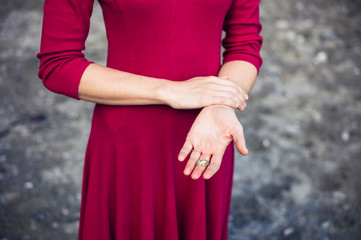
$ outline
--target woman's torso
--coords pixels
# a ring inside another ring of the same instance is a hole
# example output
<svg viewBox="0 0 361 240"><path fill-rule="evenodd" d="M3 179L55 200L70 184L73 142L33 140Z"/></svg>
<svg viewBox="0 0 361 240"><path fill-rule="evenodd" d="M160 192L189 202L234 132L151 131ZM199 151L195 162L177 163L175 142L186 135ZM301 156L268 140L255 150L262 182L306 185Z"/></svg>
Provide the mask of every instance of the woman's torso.
<svg viewBox="0 0 361 240"><path fill-rule="evenodd" d="M220 65L220 59L222 28L223 21L232 1L228 0L199 0L195 1L173 0L99 0L102 7L105 22L108 41L108 58L107 65L113 68L138 74L178 81L185 80L197 76L217 75Z"/></svg>

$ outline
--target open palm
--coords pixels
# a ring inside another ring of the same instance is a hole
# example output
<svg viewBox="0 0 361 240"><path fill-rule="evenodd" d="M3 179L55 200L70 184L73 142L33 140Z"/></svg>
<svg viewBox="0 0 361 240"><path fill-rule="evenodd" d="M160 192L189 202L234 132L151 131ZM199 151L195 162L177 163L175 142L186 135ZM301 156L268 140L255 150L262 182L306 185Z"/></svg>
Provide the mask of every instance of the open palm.
<svg viewBox="0 0 361 240"><path fill-rule="evenodd" d="M189 175L192 173L192 179L198 179L204 171L203 177L207 179L211 178L218 170L221 166L222 158L227 147L233 139L239 152L244 155L248 155L243 132L243 128L236 116L234 109L224 106L217 105L213 106L208 106L201 111L194 122L188 134L185 142L179 154L178 159L182 162L190 153L190 157L185 167L184 174ZM196 166L196 162L200 159L204 159L210 161L210 165L208 167L202 166Z"/></svg>

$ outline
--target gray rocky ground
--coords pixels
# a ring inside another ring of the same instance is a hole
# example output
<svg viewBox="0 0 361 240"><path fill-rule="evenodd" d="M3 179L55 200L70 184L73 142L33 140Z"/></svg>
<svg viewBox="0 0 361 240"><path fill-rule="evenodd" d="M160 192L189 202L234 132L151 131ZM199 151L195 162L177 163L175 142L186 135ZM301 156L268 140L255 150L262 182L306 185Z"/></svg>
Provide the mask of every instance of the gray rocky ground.
<svg viewBox="0 0 361 240"><path fill-rule="evenodd" d="M229 230L229 239L254 240L281 240L285 239L320 240L361 240L361 27L361 0L311 0L264 0L261 5L261 18L263 25L264 46L262 50L264 64L245 111L238 115L243 124L250 153L246 158L237 154ZM50 239L54 240L77 239L83 157L90 126L92 104L56 95L45 90L37 76L38 60L34 57L39 47L42 16L42 1L1 0L0 9L0 240ZM99 63L105 63L105 39L101 14L97 5L94 11L91 33L87 43L87 57Z"/></svg>

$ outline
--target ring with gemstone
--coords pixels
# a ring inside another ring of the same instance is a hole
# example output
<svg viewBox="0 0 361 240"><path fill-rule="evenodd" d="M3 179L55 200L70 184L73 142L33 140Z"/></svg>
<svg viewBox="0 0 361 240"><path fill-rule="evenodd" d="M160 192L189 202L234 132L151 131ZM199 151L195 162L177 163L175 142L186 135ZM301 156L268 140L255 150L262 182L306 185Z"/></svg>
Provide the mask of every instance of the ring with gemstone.
<svg viewBox="0 0 361 240"><path fill-rule="evenodd" d="M196 164L198 166L208 166L209 165L209 161L204 159L201 159L197 161Z"/></svg>

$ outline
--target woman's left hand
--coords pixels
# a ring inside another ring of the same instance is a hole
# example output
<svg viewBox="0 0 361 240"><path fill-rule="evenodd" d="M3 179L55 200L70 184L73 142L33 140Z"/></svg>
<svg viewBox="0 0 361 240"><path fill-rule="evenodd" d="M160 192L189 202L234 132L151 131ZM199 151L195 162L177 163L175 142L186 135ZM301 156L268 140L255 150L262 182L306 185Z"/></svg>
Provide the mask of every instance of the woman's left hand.
<svg viewBox="0 0 361 240"><path fill-rule="evenodd" d="M203 108L194 122L188 134L185 142L179 154L178 159L183 162L190 153L190 157L186 165L184 172L185 175L189 175L192 173L191 177L194 179L198 179L203 174L204 179L209 179L219 170L224 153L226 148L233 139L238 150L243 155L247 155L248 153L243 132L243 127L236 117L235 110L229 107L221 105L214 105ZM196 166L196 162L201 159L205 159L211 163L207 166Z"/></svg>

